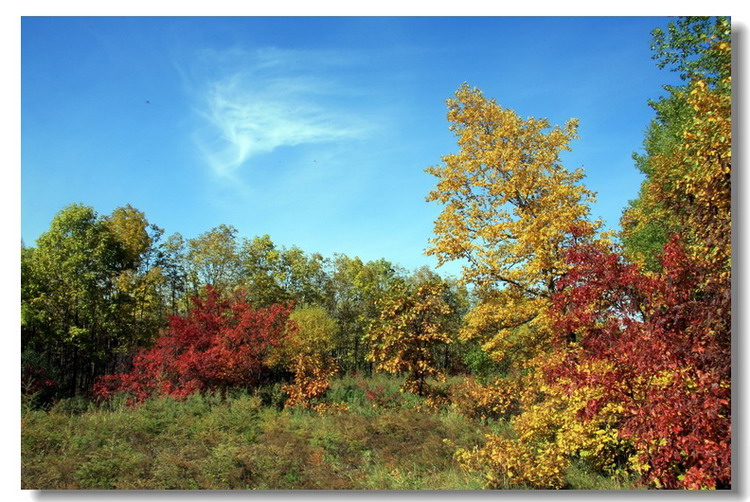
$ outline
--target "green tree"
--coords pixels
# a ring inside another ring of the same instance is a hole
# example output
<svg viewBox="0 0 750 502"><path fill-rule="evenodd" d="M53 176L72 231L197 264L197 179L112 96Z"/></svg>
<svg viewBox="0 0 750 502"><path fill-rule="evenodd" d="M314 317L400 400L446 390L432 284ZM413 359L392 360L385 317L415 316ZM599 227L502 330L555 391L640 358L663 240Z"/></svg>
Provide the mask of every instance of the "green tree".
<svg viewBox="0 0 750 502"><path fill-rule="evenodd" d="M114 209L111 215L103 217L102 221L122 245L122 261L124 266L129 269L137 269L146 257L155 239L153 233L149 235L149 229L159 235L163 232L157 227L149 225L144 213L129 205Z"/></svg>
<svg viewBox="0 0 750 502"><path fill-rule="evenodd" d="M268 234L256 237L251 240L245 240L241 246L240 257L242 276L242 286L248 291L248 299L257 307L266 307L278 302L288 300L286 293L278 282L276 277L281 261L281 254Z"/></svg>
<svg viewBox="0 0 750 502"><path fill-rule="evenodd" d="M150 286L158 282L159 273L139 268L152 245L152 238L146 230L148 226L144 216L131 207L119 208L110 216L102 218L90 207L74 203L63 209L53 218L49 230L39 237L36 248L23 248L22 253L22 349L25 361L33 361L37 367L23 367L25 375L45 373L50 381L56 382L57 392L62 395L71 395L88 389L96 376L112 369L118 363L118 356L126 356L137 346L146 342L154 333L141 329L144 317L158 310L158 297L150 294Z"/></svg>
<svg viewBox="0 0 750 502"><path fill-rule="evenodd" d="M122 263L123 269L114 280L117 293L119 328L128 332L133 346L147 345L159 329L166 326L166 312L162 289L165 279L159 259L158 243L163 233L162 229L149 223L144 213L128 204L113 211L111 215L102 217L102 221L122 247Z"/></svg>
<svg viewBox="0 0 750 502"><path fill-rule="evenodd" d="M688 16L669 21L666 32L661 28L655 28L652 32L651 48L654 52L653 59L658 60L658 68L668 68L672 71L678 71L682 80L689 81L699 78L707 81L710 86L721 85L722 81L731 76L731 53L720 44L731 44L731 25L728 17Z"/></svg>
<svg viewBox="0 0 750 502"><path fill-rule="evenodd" d="M203 286L210 285L219 291L225 293L234 289L239 281L240 263L238 253L237 230L233 227L222 224L196 237L187 241L188 247L187 258L190 268L190 277L193 289L196 293L201 290Z"/></svg>
<svg viewBox="0 0 750 502"><path fill-rule="evenodd" d="M395 282L403 279L405 272L383 258L365 263L359 257L351 258L342 254L334 255L331 277L333 300L332 316L337 322L339 329L336 339L336 356L341 367L346 371L371 371L371 365L365 358L368 351L364 337L370 322L378 316L377 301L384 296Z"/></svg>
<svg viewBox="0 0 750 502"><path fill-rule="evenodd" d="M240 252L242 283L247 290L250 298L257 306L266 306L280 302L294 301L304 305L323 305L330 309L332 302L330 278L327 269L328 263L319 253L308 254L296 246L277 248L268 235L262 235L243 242Z"/></svg>
<svg viewBox="0 0 750 502"><path fill-rule="evenodd" d="M638 198L630 202L621 219L621 234L625 255L652 271L660 270L659 255L672 234L679 233L704 254L723 247L720 235L706 236L702 230L715 228L717 234L730 235L728 206L718 207L717 202L728 201L730 187L729 180L731 124L731 27L728 18L687 17L671 21L666 31L658 28L653 31L652 48L659 67L678 71L685 84L677 86L666 86L669 95L648 103L657 112L646 133L643 154L634 154L636 166L645 176ZM710 159L704 154L710 151L714 158ZM708 249L701 244L712 241ZM694 221L698 215L703 215L700 222Z"/></svg>
<svg viewBox="0 0 750 502"><path fill-rule="evenodd" d="M280 262L277 277L280 285L290 298L304 305L321 305L331 308L332 300L331 280L327 270L327 261L318 253L307 254L295 245L290 248L282 248L280 255Z"/></svg>
<svg viewBox="0 0 750 502"><path fill-rule="evenodd" d="M187 255L187 242L180 233L173 233L161 243L158 250L158 264L165 279L163 285L163 295L170 315L186 315L189 307L188 281L189 277L189 267Z"/></svg>

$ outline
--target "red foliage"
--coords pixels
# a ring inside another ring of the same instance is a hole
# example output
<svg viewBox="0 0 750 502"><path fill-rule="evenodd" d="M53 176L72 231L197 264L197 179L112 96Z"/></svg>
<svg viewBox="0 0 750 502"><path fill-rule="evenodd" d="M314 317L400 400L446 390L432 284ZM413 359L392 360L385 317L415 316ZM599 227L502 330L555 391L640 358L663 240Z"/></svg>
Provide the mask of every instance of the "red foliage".
<svg viewBox="0 0 750 502"><path fill-rule="evenodd" d="M52 391L58 387L58 382L48 376L48 372L42 368L30 366L22 367L21 388L21 393L25 395L30 395L39 392Z"/></svg>
<svg viewBox="0 0 750 502"><path fill-rule="evenodd" d="M166 395L181 398L196 392L212 389L224 390L229 387L252 387L260 384L265 368L265 359L270 348L279 345L283 337L288 336L287 324L292 305L280 305L254 310L241 294L232 299L222 299L215 289L207 287L205 300L193 298L193 307L185 317L172 316L166 334L157 339L154 347L142 351L135 356L132 370L128 373L106 375L98 379L93 390L99 398L108 399L118 392L128 394L133 402L140 402L154 395Z"/></svg>
<svg viewBox="0 0 750 502"><path fill-rule="evenodd" d="M662 259L664 273L657 276L643 275L635 265L624 262L620 255L597 244L579 244L572 247L568 255L572 270L559 282L559 292L552 298L559 344L564 346L576 342L582 350L571 351L564 364L547 370L547 378L567 377L576 385L599 385L604 391L603 397L590 403L580 418L585 420L594 416L605 402L623 404L620 435L633 442L642 464L649 466L645 477L656 486L671 488L728 487L731 483L730 335L731 321L729 282L716 281L711 268L689 258L676 235L665 247ZM582 358L604 361L609 369L599 374L577 372L577 363Z"/></svg>

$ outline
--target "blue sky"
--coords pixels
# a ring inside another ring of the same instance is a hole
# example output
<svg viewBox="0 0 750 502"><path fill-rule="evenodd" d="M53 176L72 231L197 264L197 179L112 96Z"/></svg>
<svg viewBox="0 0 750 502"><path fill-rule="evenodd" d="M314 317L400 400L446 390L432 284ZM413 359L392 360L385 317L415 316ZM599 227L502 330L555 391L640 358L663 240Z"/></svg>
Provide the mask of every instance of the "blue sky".
<svg viewBox="0 0 750 502"><path fill-rule="evenodd" d="M194 237L222 223L235 226L244 238L268 233L277 245L294 246L328 256L338 252L368 260L383 257L408 268L436 263L424 255L440 206L424 201L435 180L423 170L457 148L445 117L445 101L465 81L523 116L546 117L558 125L575 116L580 119L579 136L563 159L568 168L585 168L587 186L598 194L592 214L616 228L622 209L637 193L641 179L630 156L641 149L644 131L654 114L646 102L661 95L663 85L677 82L676 74L656 68L649 49L650 31L669 19L650 17L575 17L239 18L74 18L27 17L22 20L21 71L22 113L21 238L32 246L57 211L74 201L92 206L102 215L128 203L145 212L148 219L171 233ZM457 275L456 265L442 269Z"/></svg>

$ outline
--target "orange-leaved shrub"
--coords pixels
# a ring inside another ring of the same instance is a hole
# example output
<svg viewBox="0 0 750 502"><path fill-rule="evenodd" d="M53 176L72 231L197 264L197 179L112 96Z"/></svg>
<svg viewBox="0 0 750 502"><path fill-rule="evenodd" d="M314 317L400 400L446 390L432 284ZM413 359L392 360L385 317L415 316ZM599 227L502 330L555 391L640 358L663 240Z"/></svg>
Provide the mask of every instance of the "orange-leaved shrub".
<svg viewBox="0 0 750 502"><path fill-rule="evenodd" d="M516 412L518 406L517 387L502 379L495 379L485 384L470 377L460 383L451 387L450 392L450 399L452 407L462 414L470 418L484 420L506 418Z"/></svg>

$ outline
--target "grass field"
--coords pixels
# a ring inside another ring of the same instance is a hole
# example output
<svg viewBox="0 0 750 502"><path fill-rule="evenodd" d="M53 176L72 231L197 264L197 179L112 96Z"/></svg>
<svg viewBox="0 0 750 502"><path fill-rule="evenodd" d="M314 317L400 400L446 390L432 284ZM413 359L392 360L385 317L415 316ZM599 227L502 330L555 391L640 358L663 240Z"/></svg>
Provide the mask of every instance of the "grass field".
<svg viewBox="0 0 750 502"><path fill-rule="evenodd" d="M22 488L27 489L300 489L474 490L483 488L482 475L463 470L452 457L456 448L482 444L485 432L502 433L508 428L503 422L475 422L450 408L430 409L416 396L399 392L402 379L378 374L369 378L345 377L334 380L327 400L346 403L348 410L319 413L300 409L282 409L282 396L278 386L261 388L252 394L239 393L225 397L194 395L182 402L167 398L150 400L135 409L117 401L99 406L80 399L60 401L49 410L24 409L22 416ZM628 485L590 473L575 464L568 472L569 489L623 489Z"/></svg>

